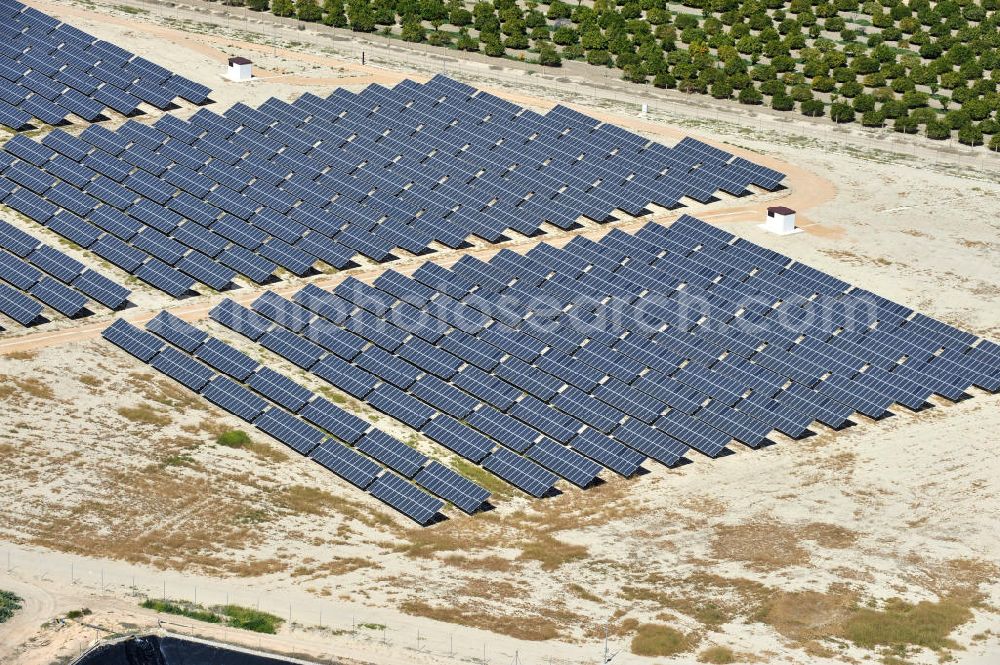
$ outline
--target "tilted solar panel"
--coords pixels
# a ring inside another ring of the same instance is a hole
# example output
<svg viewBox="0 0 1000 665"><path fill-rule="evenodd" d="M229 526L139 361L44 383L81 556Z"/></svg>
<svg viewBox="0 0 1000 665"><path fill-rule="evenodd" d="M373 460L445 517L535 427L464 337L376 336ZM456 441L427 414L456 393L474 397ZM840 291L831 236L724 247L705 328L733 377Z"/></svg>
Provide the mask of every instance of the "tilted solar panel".
<svg viewBox="0 0 1000 665"><path fill-rule="evenodd" d="M485 459L481 464L485 468L514 486L537 498L545 495L553 489L557 480L557 476L534 463L517 455L506 449L501 448Z"/></svg>
<svg viewBox="0 0 1000 665"><path fill-rule="evenodd" d="M318 463L354 485L362 489L368 488L383 469L378 465L340 443L328 440L312 451L309 456Z"/></svg>
<svg viewBox="0 0 1000 665"><path fill-rule="evenodd" d="M148 363L165 345L153 335L138 328L123 319L118 319L102 332L102 337L111 342L142 361Z"/></svg>
<svg viewBox="0 0 1000 665"><path fill-rule="evenodd" d="M444 505L442 501L415 487L398 476L387 472L378 478L369 488L371 494L409 517L422 526L430 523Z"/></svg>
<svg viewBox="0 0 1000 665"><path fill-rule="evenodd" d="M417 484L458 507L470 515L480 509L490 496L489 491L466 479L456 472L436 461L431 461L429 465L423 469L415 476L414 480Z"/></svg>
<svg viewBox="0 0 1000 665"><path fill-rule="evenodd" d="M290 447L300 454L307 455L328 438L322 431L296 418L287 412L276 408L270 408L254 420L253 425Z"/></svg>

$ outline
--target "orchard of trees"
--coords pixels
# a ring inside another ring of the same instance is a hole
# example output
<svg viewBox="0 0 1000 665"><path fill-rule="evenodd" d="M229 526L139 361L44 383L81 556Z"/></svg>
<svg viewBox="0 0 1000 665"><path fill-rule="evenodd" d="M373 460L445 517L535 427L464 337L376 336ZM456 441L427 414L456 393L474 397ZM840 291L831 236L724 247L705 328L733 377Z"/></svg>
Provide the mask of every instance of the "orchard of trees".
<svg viewBox="0 0 1000 665"><path fill-rule="evenodd" d="M379 32L406 40L500 57L526 58L553 68L570 59L617 70L623 79L793 113L923 135L934 140L955 139L967 145L1000 150L1000 0L716 0L683 0L683 4L657 0L596 0L571 4L558 0L543 4L530 0L481 0L470 5L458 0L225 0L229 4L245 4L251 9L361 32Z"/></svg>

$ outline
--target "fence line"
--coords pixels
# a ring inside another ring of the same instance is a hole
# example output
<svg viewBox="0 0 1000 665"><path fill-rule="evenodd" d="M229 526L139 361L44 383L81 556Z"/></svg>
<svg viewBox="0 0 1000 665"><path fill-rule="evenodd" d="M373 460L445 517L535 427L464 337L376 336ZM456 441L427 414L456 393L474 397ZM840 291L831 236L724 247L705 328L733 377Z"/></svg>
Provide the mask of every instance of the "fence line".
<svg viewBox="0 0 1000 665"><path fill-rule="evenodd" d="M283 619L291 632L271 636L229 627L224 624L202 623L180 615L158 614L158 625L185 630L167 630L181 635L206 636L224 643L298 654L309 652L321 657L350 656L358 660L387 661L399 649L433 657L439 662L470 662L482 665L507 665L518 651L501 635L494 642L472 634L472 630L456 624L449 630L435 631L416 616L412 625L395 625L378 616L379 612L337 607L336 602L313 598L289 601L266 591L254 591L245 586L226 587L183 580L168 573L121 574L94 564L72 561L62 566L45 566L39 578L57 584L62 581L99 599L132 601L138 613L142 599L166 600L212 608L231 604L267 612ZM568 660L545 653L544 644L525 645L532 655L517 654L518 661L524 665L599 664L603 644L594 643L585 655ZM151 633L149 629L122 630L98 625L95 618L81 617L81 624L95 629L95 639L88 643L77 642L79 655L98 644L107 643L126 634L138 635ZM7 573L12 576L18 569L18 557L36 558L31 567L38 569L37 555L7 550ZM302 589L288 589L289 594L306 595Z"/></svg>

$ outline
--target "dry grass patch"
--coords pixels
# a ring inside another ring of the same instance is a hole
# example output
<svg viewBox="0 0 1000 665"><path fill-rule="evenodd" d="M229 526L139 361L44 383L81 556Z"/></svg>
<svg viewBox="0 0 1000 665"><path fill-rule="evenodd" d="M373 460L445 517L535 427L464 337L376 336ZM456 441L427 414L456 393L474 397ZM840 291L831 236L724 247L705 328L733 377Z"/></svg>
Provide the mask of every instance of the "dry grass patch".
<svg viewBox="0 0 1000 665"><path fill-rule="evenodd" d="M290 513L297 514L323 515L327 513L338 504L338 498L327 492L313 487L301 485L293 485L282 490L275 498L275 503Z"/></svg>
<svg viewBox="0 0 1000 665"><path fill-rule="evenodd" d="M603 603L604 599L589 591L580 584L573 583L567 586L567 590L575 596L583 600L599 604Z"/></svg>
<svg viewBox="0 0 1000 665"><path fill-rule="evenodd" d="M290 572L293 577L305 577L311 580L315 580L327 577L344 575L364 568L379 568L380 566L372 561L358 557L338 557L329 561L313 565L301 565Z"/></svg>
<svg viewBox="0 0 1000 665"><path fill-rule="evenodd" d="M485 612L480 608L468 606L434 607L420 600L408 600L399 607L404 613L444 622L466 626L501 634L517 639L532 641L544 641L558 639L564 635L555 621L540 616L523 614L499 616Z"/></svg>
<svg viewBox="0 0 1000 665"><path fill-rule="evenodd" d="M700 572L680 579L657 574L648 575L639 585L623 587L622 598L629 601L646 603L657 609L668 609L700 623L708 629L717 629L723 624L739 619L746 621L759 621L764 615L775 592L773 588L756 581L743 578L731 578Z"/></svg>
<svg viewBox="0 0 1000 665"><path fill-rule="evenodd" d="M83 384L89 387L94 388L100 387L104 384L104 380L94 375L90 374L83 374L78 377L78 380Z"/></svg>
<svg viewBox="0 0 1000 665"><path fill-rule="evenodd" d="M810 560L809 552L801 545L802 541L810 540L822 547L832 549L844 549L853 545L859 537L857 533L841 526L817 522L799 525L785 523L770 517L763 517L740 524L717 526L711 542L712 553L717 559L743 562L751 569L766 572L797 565L807 565Z"/></svg>
<svg viewBox="0 0 1000 665"><path fill-rule="evenodd" d="M15 360L27 361L35 359L39 353L35 350L17 350L5 353L6 357Z"/></svg>
<svg viewBox="0 0 1000 665"><path fill-rule="evenodd" d="M457 554L442 556L441 561L450 566L464 570L469 570L499 572L509 572L514 566L513 562L502 557L496 556L488 556L475 558Z"/></svg>
<svg viewBox="0 0 1000 665"><path fill-rule="evenodd" d="M584 546L567 543L547 534L520 545L521 553L518 558L522 560L532 560L540 562L542 569L548 571L554 570L565 564L586 558L589 550Z"/></svg>
<svg viewBox="0 0 1000 665"><path fill-rule="evenodd" d="M135 423L163 427L172 423L172 419L169 415L157 410L150 403L144 403L134 407L119 407L118 414Z"/></svg>
<svg viewBox="0 0 1000 665"><path fill-rule="evenodd" d="M889 599L881 610L860 608L847 620L843 628L843 636L859 646L870 648L881 646L893 647L903 654L908 646L918 646L936 650L959 648L957 644L948 637L952 631L973 618L967 599L946 598L936 602L922 601L913 605L898 599Z"/></svg>
<svg viewBox="0 0 1000 665"><path fill-rule="evenodd" d="M708 663L715 665L726 665L737 662L736 656L730 648L722 646L712 646L700 652L697 658L699 662Z"/></svg>
<svg viewBox="0 0 1000 665"><path fill-rule="evenodd" d="M639 626L636 633L631 642L631 652L637 655L654 657L659 656L672 656L689 651L696 647L698 640L697 636L685 634L669 626L658 624L647 623Z"/></svg>
<svg viewBox="0 0 1000 665"><path fill-rule="evenodd" d="M826 523L814 522L802 527L801 532L803 539L815 541L819 546L830 549L845 549L855 544L858 537L857 533L841 526Z"/></svg>
<svg viewBox="0 0 1000 665"><path fill-rule="evenodd" d="M15 377L8 375L0 375L0 399L18 399L25 395L31 397L46 400L54 398L54 392L52 388L35 377Z"/></svg>
<svg viewBox="0 0 1000 665"><path fill-rule="evenodd" d="M171 408L185 411L198 410L204 410L209 407L198 395L181 385L148 372L134 372L129 374L130 386L144 399Z"/></svg>
<svg viewBox="0 0 1000 665"><path fill-rule="evenodd" d="M735 525L725 525L717 526L711 542L712 553L717 559L742 562L752 569L762 571L769 571L796 565L803 565L809 562L809 553L800 546L798 534L784 524L773 519L766 518Z"/></svg>
<svg viewBox="0 0 1000 665"><path fill-rule="evenodd" d="M800 642L823 639L832 635L840 634L846 621L850 618L857 599L856 595L845 592L841 593L823 593L812 591L778 592L771 601L762 619L784 637Z"/></svg>

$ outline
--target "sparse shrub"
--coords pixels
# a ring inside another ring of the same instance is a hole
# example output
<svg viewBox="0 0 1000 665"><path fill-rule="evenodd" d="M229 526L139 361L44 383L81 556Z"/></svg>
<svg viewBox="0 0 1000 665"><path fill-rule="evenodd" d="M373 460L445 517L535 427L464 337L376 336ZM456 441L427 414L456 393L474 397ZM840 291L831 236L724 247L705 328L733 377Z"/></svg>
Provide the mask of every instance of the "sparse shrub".
<svg viewBox="0 0 1000 665"><path fill-rule="evenodd" d="M251 440L248 434L241 430L233 430L220 433L215 441L220 445L233 448L241 448L250 444Z"/></svg>
<svg viewBox="0 0 1000 665"><path fill-rule="evenodd" d="M4 623L12 617L16 612L22 608L22 599L14 593L6 591L0 591L0 624Z"/></svg>
<svg viewBox="0 0 1000 665"><path fill-rule="evenodd" d="M708 663L716 665L726 665L736 662L736 658L732 650L727 647L721 646L714 646L706 649L698 654L698 662Z"/></svg>
<svg viewBox="0 0 1000 665"><path fill-rule="evenodd" d="M672 656L688 651L694 646L688 636L669 626L658 624L641 624L631 642L631 653L642 656Z"/></svg>

